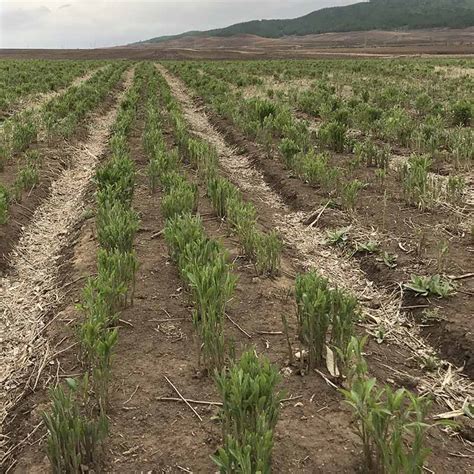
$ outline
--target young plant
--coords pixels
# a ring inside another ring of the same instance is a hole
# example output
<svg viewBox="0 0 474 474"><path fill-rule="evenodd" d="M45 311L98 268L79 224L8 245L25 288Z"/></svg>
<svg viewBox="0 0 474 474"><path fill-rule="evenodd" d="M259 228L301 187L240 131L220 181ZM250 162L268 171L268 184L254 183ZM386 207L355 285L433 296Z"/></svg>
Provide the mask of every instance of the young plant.
<svg viewBox="0 0 474 474"><path fill-rule="evenodd" d="M341 247L345 246L348 241L349 237L348 233L349 233L351 227L346 227L333 231L327 231L327 238L325 242L328 245L337 246Z"/></svg>
<svg viewBox="0 0 474 474"><path fill-rule="evenodd" d="M195 308L193 315L193 320L201 339L204 364L208 371L212 373L214 369L222 369L225 361L225 345L223 329L223 324L225 317L225 307L235 288L237 278L230 273L230 267L227 261L227 256L221 251L206 262L203 258L197 258L189 262L184 268L184 273L192 291ZM212 246L212 241L204 242Z"/></svg>
<svg viewBox="0 0 474 474"><path fill-rule="evenodd" d="M351 211L355 209L356 205L357 197L360 191L360 190L364 188L364 184L356 179L351 181L344 186L341 191L342 206L346 209Z"/></svg>
<svg viewBox="0 0 474 474"><path fill-rule="evenodd" d="M183 179L177 186L173 186L168 193L163 198L161 202L161 206L164 217L167 219L176 215L187 213L195 213L197 206L197 199L198 191L196 186L190 184Z"/></svg>
<svg viewBox="0 0 474 474"><path fill-rule="evenodd" d="M259 232L254 232L253 240L255 259L255 267L258 274L264 275L266 274L271 275L275 275L279 272L280 266L281 251L283 246L279 235L275 230L267 234Z"/></svg>
<svg viewBox="0 0 474 474"><path fill-rule="evenodd" d="M8 190L2 185L0 183L0 225L3 225L7 223L8 219L8 210L10 198Z"/></svg>
<svg viewBox="0 0 474 474"><path fill-rule="evenodd" d="M421 208L425 208L435 197L435 190L434 183L429 178L428 171L431 164L431 159L426 156L418 156L414 155L409 158L408 162L403 164L399 169L399 174L403 189L404 195L408 202Z"/></svg>
<svg viewBox="0 0 474 474"><path fill-rule="evenodd" d="M349 352L356 356L357 363L356 368L349 379L350 389L341 391L346 401L352 409L356 423L356 432L362 441L365 465L367 471L386 474L403 472L407 473L420 474L423 470L423 466L430 451L425 447L427 430L434 425L429 425L427 420L430 401L425 397L418 397L403 388L394 392L389 385L382 389L376 389L376 380L367 376L367 366L360 350L351 342L353 347Z"/></svg>
<svg viewBox="0 0 474 474"><path fill-rule="evenodd" d="M337 121L332 121L326 122L320 127L318 134L318 138L322 145L338 153L343 153L344 151L347 139L346 140L347 127L344 123Z"/></svg>
<svg viewBox="0 0 474 474"><path fill-rule="evenodd" d="M98 239L101 247L107 250L117 250L121 252L131 252L134 238L139 226L139 219L137 213L120 202L108 200L100 204L98 209L96 222Z"/></svg>
<svg viewBox="0 0 474 474"><path fill-rule="evenodd" d="M229 201L227 208L227 218L229 223L236 233L238 237L244 252L251 260L255 260L256 234L257 236L256 223L256 210L253 204L244 202L239 199L234 199Z"/></svg>
<svg viewBox="0 0 474 474"><path fill-rule="evenodd" d="M90 470L97 466L102 443L108 431L108 423L106 415L101 415L96 419L89 413L84 413L84 398L87 398L88 383L86 377L82 382L78 382L73 379L66 379L68 388L64 388L60 385L50 391L50 397L52 401L51 411L43 414L43 420L48 432L47 439L47 452L54 474L67 473L73 474L81 472L85 469Z"/></svg>
<svg viewBox="0 0 474 474"><path fill-rule="evenodd" d="M297 305L297 315L300 339L308 351L308 368L312 369L322 363L326 345L330 346L335 350L343 369L347 362L343 356L343 352L346 348L353 334L353 324L359 317L356 299L337 289L330 289L328 280L313 272L296 276L295 293Z"/></svg>
<svg viewBox="0 0 474 474"><path fill-rule="evenodd" d="M450 280L439 275L427 276L426 277L422 276L412 275L410 283L405 283L404 287L422 296L426 296L433 295L441 298L445 298L451 295L454 291L454 287Z"/></svg>
<svg viewBox="0 0 474 474"><path fill-rule="evenodd" d="M234 185L224 178L218 177L213 177L208 180L208 195L211 200L214 209L217 215L222 218L227 215L227 206L229 202L239 196L239 191Z"/></svg>
<svg viewBox="0 0 474 474"><path fill-rule="evenodd" d="M228 370L216 374L216 383L223 400L222 415L224 445L213 458L222 473L236 472L269 474L271 470L271 460L273 445L273 432L278 420L280 402L282 398L282 394L276 390L280 379L277 370L265 359L260 359L256 356L255 351L250 351L243 354L240 359Z"/></svg>

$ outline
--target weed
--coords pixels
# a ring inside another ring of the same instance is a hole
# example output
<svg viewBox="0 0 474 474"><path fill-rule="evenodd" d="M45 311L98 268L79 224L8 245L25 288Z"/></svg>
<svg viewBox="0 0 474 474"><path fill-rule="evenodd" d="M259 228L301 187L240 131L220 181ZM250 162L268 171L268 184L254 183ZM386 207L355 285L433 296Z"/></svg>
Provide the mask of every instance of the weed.
<svg viewBox="0 0 474 474"><path fill-rule="evenodd" d="M450 296L454 290L454 287L450 280L439 275L435 275L427 277L412 275L410 283L404 283L404 288L408 289L422 296L434 295L443 298Z"/></svg>
<svg viewBox="0 0 474 474"><path fill-rule="evenodd" d="M351 226L332 231L326 231L327 237L325 243L328 245L343 247L348 242L349 236L348 234L351 228Z"/></svg>
<svg viewBox="0 0 474 474"><path fill-rule="evenodd" d="M376 260L383 262L387 267L392 269L397 267L397 260L398 256L395 254L391 254L385 251L384 251L381 256L381 257Z"/></svg>
<svg viewBox="0 0 474 474"><path fill-rule="evenodd" d="M422 311L421 318L422 322L425 324L438 323L446 319L445 318L444 316L440 314L439 308L427 308Z"/></svg>
<svg viewBox="0 0 474 474"><path fill-rule="evenodd" d="M449 246L448 241L444 240L440 242L439 241L437 248L437 261L438 271L439 273L443 273L446 267L448 259L449 250Z"/></svg>
<svg viewBox="0 0 474 474"><path fill-rule="evenodd" d="M378 252L380 245L377 241L370 240L366 242L356 242L356 252L372 254Z"/></svg>

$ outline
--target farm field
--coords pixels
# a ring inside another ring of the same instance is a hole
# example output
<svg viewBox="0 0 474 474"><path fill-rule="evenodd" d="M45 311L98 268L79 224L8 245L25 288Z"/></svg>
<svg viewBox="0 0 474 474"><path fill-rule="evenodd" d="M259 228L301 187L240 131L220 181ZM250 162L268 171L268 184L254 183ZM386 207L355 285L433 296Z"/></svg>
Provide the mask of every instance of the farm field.
<svg viewBox="0 0 474 474"><path fill-rule="evenodd" d="M0 61L0 82L7 85L1 100L0 153L0 458L6 472L289 472L466 473L474 471L473 382L474 211L473 134L474 60L412 58L224 61ZM33 81L31 72L53 71L50 78Z"/></svg>

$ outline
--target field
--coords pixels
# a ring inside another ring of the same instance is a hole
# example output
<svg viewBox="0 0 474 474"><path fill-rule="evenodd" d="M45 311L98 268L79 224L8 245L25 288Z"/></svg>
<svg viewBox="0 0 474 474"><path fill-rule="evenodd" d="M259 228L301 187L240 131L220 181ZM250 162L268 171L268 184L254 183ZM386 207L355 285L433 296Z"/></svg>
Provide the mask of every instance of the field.
<svg viewBox="0 0 474 474"><path fill-rule="evenodd" d="M0 137L0 456L5 472L181 472L468 473L474 471L474 334L472 316L474 289L474 149L473 134L474 60L467 58L336 58L324 59L225 61L1 60Z"/></svg>

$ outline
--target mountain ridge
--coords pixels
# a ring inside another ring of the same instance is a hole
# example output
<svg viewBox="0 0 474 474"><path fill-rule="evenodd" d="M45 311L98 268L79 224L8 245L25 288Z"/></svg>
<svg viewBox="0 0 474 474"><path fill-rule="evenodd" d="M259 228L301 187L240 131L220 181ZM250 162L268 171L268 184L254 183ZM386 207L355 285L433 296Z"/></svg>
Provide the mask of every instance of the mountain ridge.
<svg viewBox="0 0 474 474"><path fill-rule="evenodd" d="M237 35L254 35L266 38L280 38L286 36L304 36L314 34L337 32L381 30L439 28L463 28L474 26L474 0L372 0L371 1L344 6L323 8L293 19L254 20L235 24L226 27L202 31L198 30L188 31L180 34L161 36L138 42L133 44L158 43L181 38L197 36L226 37Z"/></svg>

